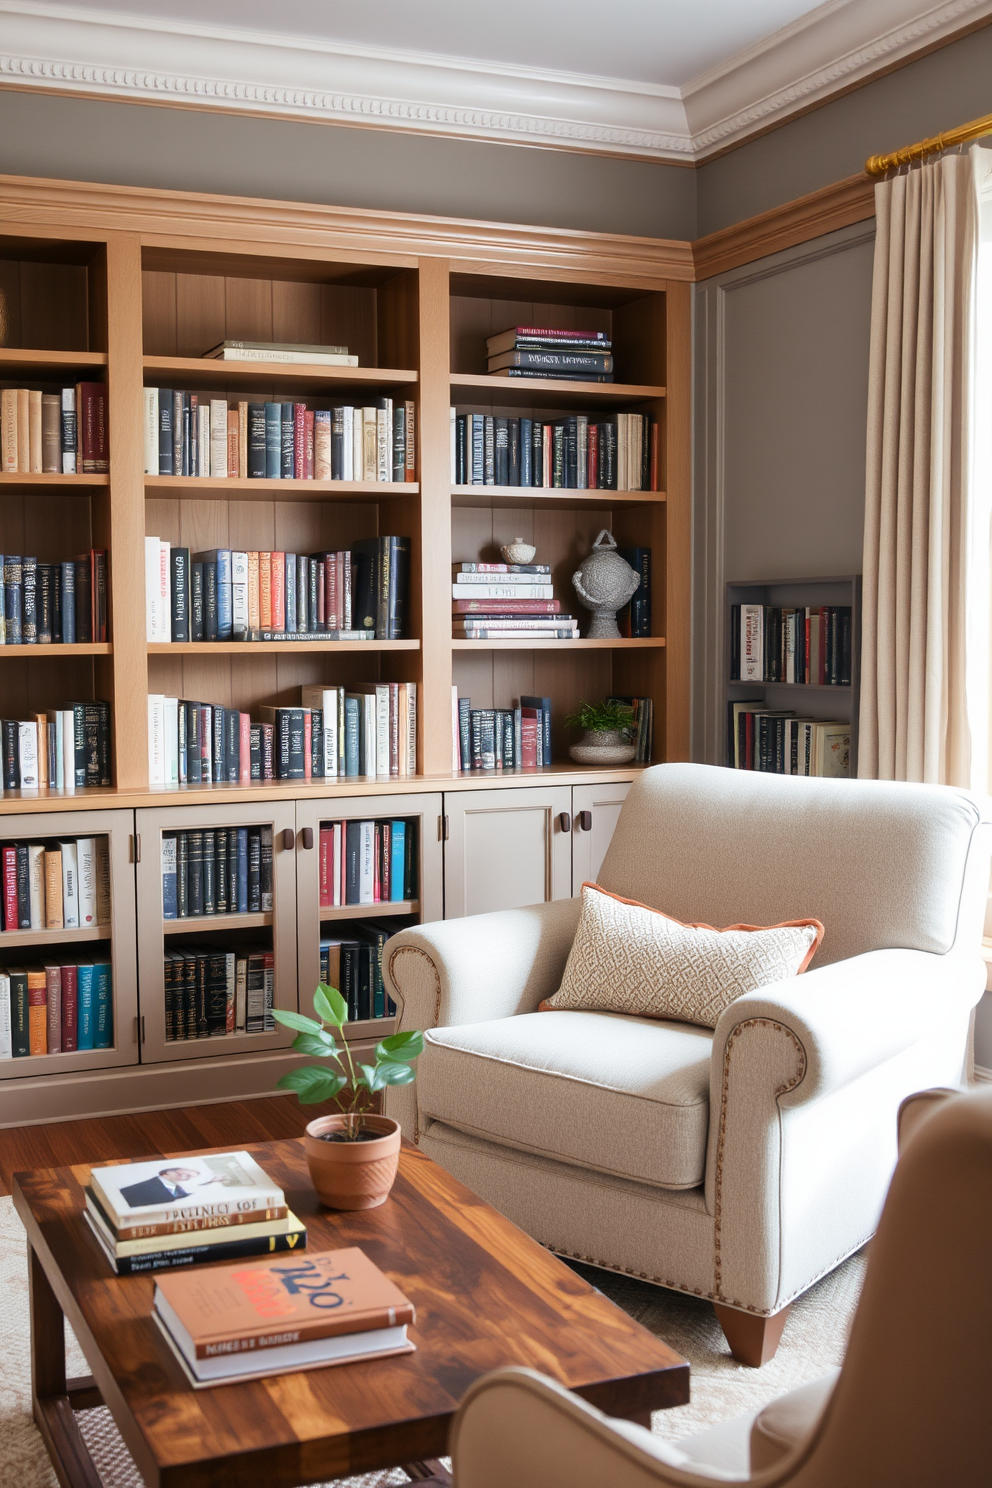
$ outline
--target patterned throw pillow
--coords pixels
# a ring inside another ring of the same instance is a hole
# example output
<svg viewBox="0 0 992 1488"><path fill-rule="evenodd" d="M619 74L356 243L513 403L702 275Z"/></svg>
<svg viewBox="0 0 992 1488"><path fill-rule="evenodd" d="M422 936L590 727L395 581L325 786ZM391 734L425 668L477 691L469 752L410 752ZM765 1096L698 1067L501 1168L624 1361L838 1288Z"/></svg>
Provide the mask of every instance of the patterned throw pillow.
<svg viewBox="0 0 992 1488"><path fill-rule="evenodd" d="M713 1028L727 1006L745 993L804 972L818 948L825 929L816 919L797 920L769 927L733 925L721 930L704 924L685 924L649 907L586 883L583 887L579 924L559 991L541 1004L541 1010L594 1010L685 1021Z"/></svg>

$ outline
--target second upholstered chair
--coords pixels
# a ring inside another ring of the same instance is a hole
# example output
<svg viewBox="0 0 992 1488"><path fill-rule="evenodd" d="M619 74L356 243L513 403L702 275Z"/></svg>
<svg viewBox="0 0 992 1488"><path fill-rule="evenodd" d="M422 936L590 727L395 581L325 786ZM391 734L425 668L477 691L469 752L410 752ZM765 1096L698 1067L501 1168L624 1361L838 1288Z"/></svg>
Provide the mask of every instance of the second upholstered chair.
<svg viewBox="0 0 992 1488"><path fill-rule="evenodd" d="M689 923L769 925L812 915L827 929L810 971L741 996L722 1013L715 1027L597 1012L537 1012L559 985L578 922L578 899L403 930L387 944L383 969L405 1026L429 1030L415 1086L389 1092L387 1108L428 1154L541 1242L562 1254L713 1300L735 1356L755 1365L772 1356L791 1302L873 1234L894 1162L896 1110L907 1093L962 1078L971 1016L986 982L980 948L992 839L987 802L955 789L903 784L794 778L675 764L646 770L629 794L598 880L603 887Z"/></svg>

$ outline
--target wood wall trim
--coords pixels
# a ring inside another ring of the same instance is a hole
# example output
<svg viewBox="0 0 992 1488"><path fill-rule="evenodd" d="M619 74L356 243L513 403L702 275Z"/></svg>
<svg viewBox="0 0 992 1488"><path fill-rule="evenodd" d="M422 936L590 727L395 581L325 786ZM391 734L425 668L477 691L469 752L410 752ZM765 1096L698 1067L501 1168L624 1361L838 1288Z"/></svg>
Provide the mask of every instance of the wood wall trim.
<svg viewBox="0 0 992 1488"><path fill-rule="evenodd" d="M692 245L694 276L697 282L874 216L874 183L861 173L696 240Z"/></svg>
<svg viewBox="0 0 992 1488"><path fill-rule="evenodd" d="M8 224L61 221L69 234L79 228L139 233L144 240L173 244L209 237L213 249L220 238L232 245L249 245L250 251L274 253L281 247L313 249L318 257L328 252L384 255L399 266L413 266L416 256L437 256L494 265L503 264L634 285L693 279L692 245L685 241L601 233L239 197L0 175L0 210Z"/></svg>

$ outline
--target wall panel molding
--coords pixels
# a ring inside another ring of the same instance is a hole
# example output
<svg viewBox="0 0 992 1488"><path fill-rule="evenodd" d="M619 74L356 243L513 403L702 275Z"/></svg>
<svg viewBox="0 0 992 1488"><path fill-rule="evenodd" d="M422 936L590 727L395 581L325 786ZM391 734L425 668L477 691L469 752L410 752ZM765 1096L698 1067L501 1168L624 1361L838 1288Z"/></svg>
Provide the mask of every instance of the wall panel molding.
<svg viewBox="0 0 992 1488"><path fill-rule="evenodd" d="M874 182L860 173L694 241L692 246L695 278L703 280L808 241L816 239L836 230L875 217Z"/></svg>

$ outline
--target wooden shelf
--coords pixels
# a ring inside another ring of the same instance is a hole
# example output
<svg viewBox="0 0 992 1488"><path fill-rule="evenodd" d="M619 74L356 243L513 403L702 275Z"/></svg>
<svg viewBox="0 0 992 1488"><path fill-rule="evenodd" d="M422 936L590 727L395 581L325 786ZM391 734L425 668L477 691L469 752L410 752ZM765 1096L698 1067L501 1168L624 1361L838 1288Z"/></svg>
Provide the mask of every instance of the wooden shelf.
<svg viewBox="0 0 992 1488"><path fill-rule="evenodd" d="M590 638L542 640L527 637L522 639L486 640L453 639L451 644L454 651L492 650L496 651L531 650L632 650L662 648L666 644L664 639L655 637L643 638L597 639Z"/></svg>
<svg viewBox="0 0 992 1488"><path fill-rule="evenodd" d="M112 927L108 924L91 927L47 929L36 929L0 932L0 951L5 947L40 946L73 942L91 942L111 939Z"/></svg>
<svg viewBox="0 0 992 1488"><path fill-rule="evenodd" d="M147 653L171 656L189 654L206 656L236 655L245 656L270 654L368 652L398 651L415 652L421 650L421 642L416 639L395 640L305 641L242 642L238 641L199 642L163 642L147 643Z"/></svg>
<svg viewBox="0 0 992 1488"><path fill-rule="evenodd" d="M386 916L420 914L420 901L416 901L382 901L371 904L352 904L330 907L320 905L319 916L321 922L343 921Z"/></svg>
<svg viewBox="0 0 992 1488"><path fill-rule="evenodd" d="M88 369L107 366L107 354L98 352L32 349L0 347L0 379L7 381L13 375L23 374L35 380L47 380L37 376L44 368Z"/></svg>
<svg viewBox="0 0 992 1488"><path fill-rule="evenodd" d="M453 505L459 508L516 506L528 508L572 509L591 506L598 509L663 503L667 500L665 492L504 486L473 484L469 485L452 485L450 489Z"/></svg>
<svg viewBox="0 0 992 1488"><path fill-rule="evenodd" d="M261 912L225 914L206 916L189 916L173 919L163 919L162 926L164 935L191 934L209 931L231 929L247 929L273 925L274 915L272 911Z"/></svg>
<svg viewBox="0 0 992 1488"><path fill-rule="evenodd" d="M417 370L370 367L327 366L304 363L222 361L218 359L145 356L143 362L146 386L157 386L156 378L168 379L167 386L182 378L191 391L201 387L225 388L247 383L286 384L286 391L324 392L338 399L351 386L359 391L415 385L418 381Z"/></svg>
<svg viewBox="0 0 992 1488"><path fill-rule="evenodd" d="M58 473L5 473L0 473L0 487L17 488L49 488L67 494L75 491L78 494L88 494L88 488L109 486L109 474L79 474L69 475Z"/></svg>
<svg viewBox="0 0 992 1488"><path fill-rule="evenodd" d="M337 500L347 502L374 500L392 496L419 495L419 482L366 482L275 479L218 478L148 475L145 479L145 497L187 497L200 500L244 500L301 502Z"/></svg>
<svg viewBox="0 0 992 1488"><path fill-rule="evenodd" d="M765 687L786 688L791 691L795 690L834 693L849 693L853 690L851 684L832 684L790 683L775 681L750 682L737 679L729 679L728 685L734 687Z"/></svg>
<svg viewBox="0 0 992 1488"><path fill-rule="evenodd" d="M553 408L608 407L612 405L661 399L667 397L667 388L663 386L616 383L597 383L572 380L557 380L538 378L505 378L472 374L452 374L450 380L451 402L457 404L459 397L471 404L479 402L502 406L547 406ZM477 395L484 391L486 396L481 398Z"/></svg>
<svg viewBox="0 0 992 1488"><path fill-rule="evenodd" d="M0 660L62 658L74 656L106 656L112 654L112 642L101 643L50 643L10 644L0 645Z"/></svg>

